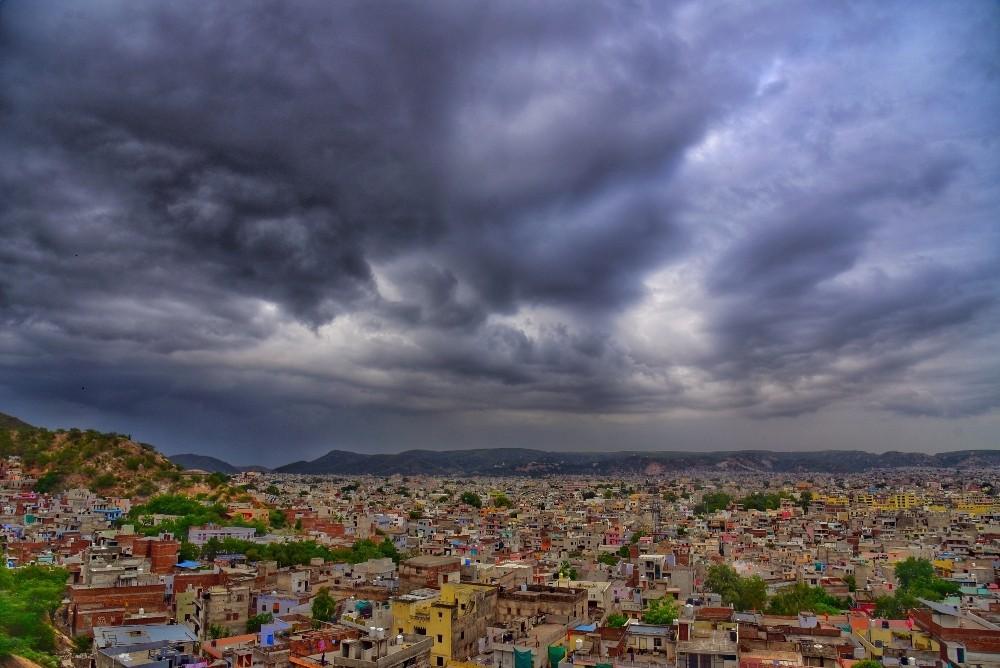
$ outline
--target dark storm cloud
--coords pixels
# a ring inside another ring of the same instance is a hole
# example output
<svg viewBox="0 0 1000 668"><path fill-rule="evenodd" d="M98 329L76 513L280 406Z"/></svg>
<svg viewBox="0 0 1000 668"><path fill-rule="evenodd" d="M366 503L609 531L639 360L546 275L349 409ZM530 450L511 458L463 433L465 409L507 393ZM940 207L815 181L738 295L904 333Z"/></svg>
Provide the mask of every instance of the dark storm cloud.
<svg viewBox="0 0 1000 668"><path fill-rule="evenodd" d="M375 442L372 420L391 419L400 438L409 415L422 443L441 430L413 416L434 415L445 425L475 413L492 426L594 413L614 418L671 414L793 416L832 407L951 417L995 412L999 368L971 363L965 351L988 351L996 341L998 276L997 44L998 10L991 3L855 6L780 4L710 9L697 3L153 3L89 2L0 4L0 386L4 395L34 406L73 407L107 427L112 420L158 431L186 415L186 439L202 428L216 441L265 442L289 431L312 444L336 424L360 448Z"/></svg>

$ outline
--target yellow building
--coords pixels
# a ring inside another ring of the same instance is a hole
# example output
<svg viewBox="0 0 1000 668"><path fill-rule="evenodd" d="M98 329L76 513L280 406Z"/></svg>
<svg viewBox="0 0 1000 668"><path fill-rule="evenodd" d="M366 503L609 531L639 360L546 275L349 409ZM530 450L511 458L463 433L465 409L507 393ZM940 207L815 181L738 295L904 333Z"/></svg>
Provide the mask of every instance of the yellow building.
<svg viewBox="0 0 1000 668"><path fill-rule="evenodd" d="M930 635L919 629L911 629L905 620L873 620L853 618L851 622L853 635L859 640L866 650L869 657L881 659L886 648L901 650L911 649L919 651L934 652L938 651L940 646Z"/></svg>
<svg viewBox="0 0 1000 668"><path fill-rule="evenodd" d="M463 583L444 583L440 591L432 590L419 590L394 598L391 605L394 631L399 634L425 635L432 638L431 665L435 667L452 666L466 660L477 652L479 637L485 635L487 626L495 624L497 613L497 587L490 585Z"/></svg>
<svg viewBox="0 0 1000 668"><path fill-rule="evenodd" d="M924 500L915 494L910 492L877 496L864 493L856 495L855 500L860 504L866 505L875 510L904 510L918 507L923 504Z"/></svg>

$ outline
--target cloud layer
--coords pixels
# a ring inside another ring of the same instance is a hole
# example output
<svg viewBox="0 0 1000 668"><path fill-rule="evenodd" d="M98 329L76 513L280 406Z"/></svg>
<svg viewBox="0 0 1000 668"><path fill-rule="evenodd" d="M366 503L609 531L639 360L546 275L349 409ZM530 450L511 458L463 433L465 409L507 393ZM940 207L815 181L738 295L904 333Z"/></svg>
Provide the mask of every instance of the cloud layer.
<svg viewBox="0 0 1000 668"><path fill-rule="evenodd" d="M695 447L759 445L771 425L791 418L807 425L823 411L897 423L926 419L994 426L1000 399L1000 145L1000 11L994 3L704 5L549 2L39 3L14 1L0 9L0 399L43 420L68 415L110 428L128 427L162 437L172 449L214 449L226 455L281 440L288 452L334 446L391 450L410 445L471 446L503 442L570 447L586 430L614 440L618 424L652 434L678 424L757 424L752 442L707 426L661 444ZM656 445L648 434L606 447ZM937 443L941 447L985 444L978 436ZM908 447L899 441L842 443L864 447ZM775 426L775 445L792 445L784 427Z"/></svg>

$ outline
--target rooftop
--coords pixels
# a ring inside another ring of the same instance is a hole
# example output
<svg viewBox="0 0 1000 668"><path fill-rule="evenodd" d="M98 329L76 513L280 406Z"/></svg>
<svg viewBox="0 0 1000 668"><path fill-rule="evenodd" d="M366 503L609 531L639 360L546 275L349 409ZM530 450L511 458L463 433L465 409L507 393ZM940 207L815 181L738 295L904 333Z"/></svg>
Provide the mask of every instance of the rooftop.
<svg viewBox="0 0 1000 668"><path fill-rule="evenodd" d="M93 627L95 646L99 649L116 646L126 646L165 642L194 642L198 639L188 627L178 624L151 624L143 625L109 626Z"/></svg>

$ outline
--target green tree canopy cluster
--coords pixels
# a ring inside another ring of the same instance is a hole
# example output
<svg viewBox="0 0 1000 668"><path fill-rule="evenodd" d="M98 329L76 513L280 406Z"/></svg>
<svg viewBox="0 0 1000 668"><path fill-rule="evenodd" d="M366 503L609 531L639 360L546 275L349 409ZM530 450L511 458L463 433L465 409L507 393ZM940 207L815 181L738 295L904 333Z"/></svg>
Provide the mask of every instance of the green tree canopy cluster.
<svg viewBox="0 0 1000 668"><path fill-rule="evenodd" d="M145 503L132 507L125 519L134 524L137 533L148 536L153 536L164 532L170 533L183 542L187 541L188 532L191 527L212 524L234 526L253 527L259 536L268 533L268 528L263 521L248 522L238 518L227 518L225 507L218 503L206 504L189 496L173 494L165 494L152 497ZM153 522L153 515L173 515L176 519L166 519L158 523ZM273 522L277 519L273 514L269 519Z"/></svg>
<svg viewBox="0 0 1000 668"><path fill-rule="evenodd" d="M276 561L281 567L306 564L312 559L319 557L329 562L338 563L359 563L372 559L389 557L398 563L402 557L391 540L386 539L379 543L369 540L356 541L351 548L331 549L312 541L295 541L284 543L261 544L237 539L218 540L213 538L202 547L201 557L208 560L214 559L218 554L243 554L249 562L266 561Z"/></svg>
<svg viewBox="0 0 1000 668"><path fill-rule="evenodd" d="M461 502L473 507L478 508L482 508L482 499L477 493L470 491L466 491L461 494L460 499Z"/></svg>
<svg viewBox="0 0 1000 668"><path fill-rule="evenodd" d="M780 508L782 499L786 498L790 499L793 497L787 492L781 492L768 494L757 492L751 494L738 500L738 503L748 510L753 509L760 511L773 510Z"/></svg>
<svg viewBox="0 0 1000 668"><path fill-rule="evenodd" d="M672 598L666 596L651 603L649 607L645 610L642 617L644 622L649 624L666 625L672 624L678 617L678 611L676 603Z"/></svg>
<svg viewBox="0 0 1000 668"><path fill-rule="evenodd" d="M255 633L259 632L263 624L269 624L273 622L273 614L269 612L263 612L249 617L246 626L247 633Z"/></svg>
<svg viewBox="0 0 1000 668"><path fill-rule="evenodd" d="M616 566L620 560L620 557L615 554L607 553L603 553L597 557L597 562L603 564L610 566Z"/></svg>
<svg viewBox="0 0 1000 668"><path fill-rule="evenodd" d="M336 609L336 603L331 595L328 587L321 587L318 591L313 600L311 609L313 618L318 621L323 622L327 622L333 619Z"/></svg>
<svg viewBox="0 0 1000 668"><path fill-rule="evenodd" d="M561 579L575 580L578 579L578 571L571 565L569 561L563 561L560 565L558 574Z"/></svg>
<svg viewBox="0 0 1000 668"><path fill-rule="evenodd" d="M853 664L851 668L884 668L882 664L878 661L874 659L863 659Z"/></svg>
<svg viewBox="0 0 1000 668"><path fill-rule="evenodd" d="M62 600L67 584L68 574L64 569L37 565L29 565L15 570L7 569L4 563L0 563L0 657L15 655L23 656L49 668L54 668L59 664L53 653L56 651L55 634L50 619Z"/></svg>
<svg viewBox="0 0 1000 668"><path fill-rule="evenodd" d="M606 626L613 628L619 628L623 627L627 623L628 619L625 615L618 613L612 613L607 617L606 622Z"/></svg>
<svg viewBox="0 0 1000 668"><path fill-rule="evenodd" d="M936 576L931 562L925 559L911 557L896 564L894 570L898 584L897 590L890 596L883 596L876 599L875 615L884 618L903 618L909 609L920 605L919 599L939 601L948 596L958 594L960 589L958 584Z"/></svg>
<svg viewBox="0 0 1000 668"><path fill-rule="evenodd" d="M719 594L722 598L724 604L731 605L737 610L763 610L767 602L766 582L759 576L742 577L732 567L721 564L714 564L709 570L705 584L706 590Z"/></svg>
<svg viewBox="0 0 1000 668"><path fill-rule="evenodd" d="M848 598L840 598L830 595L821 587L816 587L800 582L791 587L785 588L772 598L768 607L770 614L793 616L802 611L808 611L821 614L837 614L851 607L853 602Z"/></svg>
<svg viewBox="0 0 1000 668"><path fill-rule="evenodd" d="M714 492L703 495L701 502L694 507L695 514L710 514L724 509L728 507L732 500L730 495L720 492Z"/></svg>
<svg viewBox="0 0 1000 668"><path fill-rule="evenodd" d="M819 613L836 613L851 606L851 599L842 599L829 595L820 587L811 587L801 582L783 590L769 600L766 583L760 576L742 577L732 567L717 563L710 568L705 583L705 589L720 595L725 605L731 605L737 610L766 610L772 614L787 615L795 615L802 611L809 611Z"/></svg>

